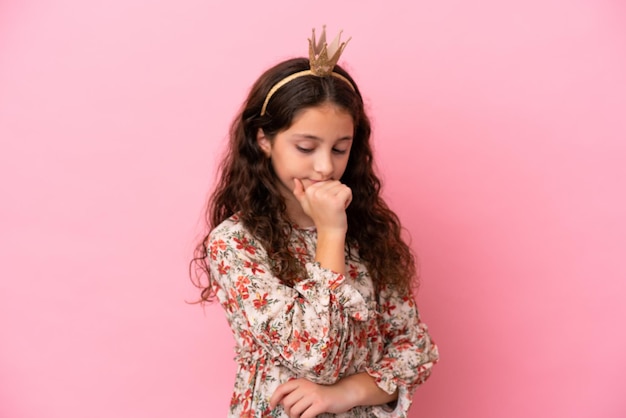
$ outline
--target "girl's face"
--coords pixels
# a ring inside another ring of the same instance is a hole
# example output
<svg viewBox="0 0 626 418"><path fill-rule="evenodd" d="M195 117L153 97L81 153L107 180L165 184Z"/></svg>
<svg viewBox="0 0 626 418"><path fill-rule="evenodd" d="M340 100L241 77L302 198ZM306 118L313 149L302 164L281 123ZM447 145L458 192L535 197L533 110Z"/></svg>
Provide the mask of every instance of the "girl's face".
<svg viewBox="0 0 626 418"><path fill-rule="evenodd" d="M354 123L351 115L346 111L329 102L318 106L304 109L295 117L291 126L287 129L277 134L271 142L260 129L257 138L260 146L266 155L270 157L273 168L281 184L284 197L289 200L293 199L294 179L297 178L301 180L305 189L315 182L330 180L338 180L342 177L347 165L353 139Z"/></svg>

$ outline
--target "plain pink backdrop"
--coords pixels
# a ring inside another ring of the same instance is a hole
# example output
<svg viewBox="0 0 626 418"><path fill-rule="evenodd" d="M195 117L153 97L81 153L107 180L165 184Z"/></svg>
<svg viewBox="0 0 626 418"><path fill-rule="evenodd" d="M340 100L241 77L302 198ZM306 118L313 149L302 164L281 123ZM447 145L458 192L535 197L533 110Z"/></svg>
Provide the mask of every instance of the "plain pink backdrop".
<svg viewBox="0 0 626 418"><path fill-rule="evenodd" d="M256 77L276 61L305 53L310 29L325 23L332 34L342 27L351 40L342 61L360 84L372 116L378 165L385 181L385 194L406 224L421 262L420 308L442 353L431 379L417 393L411 416L433 418L624 417L626 252L626 8L621 1L593 0L336 2L323 0L305 4L291 1L244 2L113 0L107 2L7 0L0 2L0 414L1 418L220 417L226 414L234 375L232 338L219 305L203 309L184 303L196 295L187 277L187 263L201 226L202 209L230 121Z"/></svg>

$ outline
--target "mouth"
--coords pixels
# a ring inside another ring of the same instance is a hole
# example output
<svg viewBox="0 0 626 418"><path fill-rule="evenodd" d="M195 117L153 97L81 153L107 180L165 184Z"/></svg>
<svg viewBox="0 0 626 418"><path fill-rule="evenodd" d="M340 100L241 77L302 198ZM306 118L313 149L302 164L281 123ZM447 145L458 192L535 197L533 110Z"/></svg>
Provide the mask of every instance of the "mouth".
<svg viewBox="0 0 626 418"><path fill-rule="evenodd" d="M305 187L306 188L313 185L317 183L321 183L329 180L319 180L305 179L303 183Z"/></svg>

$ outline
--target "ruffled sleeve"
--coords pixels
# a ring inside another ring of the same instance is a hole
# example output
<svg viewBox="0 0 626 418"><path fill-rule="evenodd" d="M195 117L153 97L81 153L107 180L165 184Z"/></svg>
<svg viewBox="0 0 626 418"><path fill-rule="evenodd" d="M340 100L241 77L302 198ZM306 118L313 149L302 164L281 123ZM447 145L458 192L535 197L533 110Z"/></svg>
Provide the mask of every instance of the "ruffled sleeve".
<svg viewBox="0 0 626 418"><path fill-rule="evenodd" d="M386 343L382 359L366 369L367 373L374 377L378 386L387 393L392 393L398 389L398 400L392 405L384 405L373 407L372 412L378 417L405 417L410 407L415 389L429 377L433 366L439 359L438 348L429 335L428 328L420 319L414 299L411 295L401 296L396 292L387 289L380 292L381 326Z"/></svg>
<svg viewBox="0 0 626 418"><path fill-rule="evenodd" d="M238 222L227 222L214 230L210 235L208 260L211 274L215 282L217 297L226 310L227 318L240 345L263 350L293 373L317 383L324 384L334 383L338 379L343 354L348 347L353 327L348 325L350 321L365 321L368 315L367 305L360 293L346 282L344 276L322 267L317 263L305 263L306 276L293 287L286 286L271 273L270 262L264 249Z"/></svg>

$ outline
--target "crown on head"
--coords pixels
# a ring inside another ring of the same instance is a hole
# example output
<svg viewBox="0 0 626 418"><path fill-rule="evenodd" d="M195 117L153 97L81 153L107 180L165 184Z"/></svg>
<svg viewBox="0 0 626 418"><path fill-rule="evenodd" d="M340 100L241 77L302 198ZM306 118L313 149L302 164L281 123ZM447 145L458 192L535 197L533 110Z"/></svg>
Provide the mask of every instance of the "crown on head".
<svg viewBox="0 0 626 418"><path fill-rule="evenodd" d="M286 77L275 84L269 91L266 96L259 115L264 116L266 112L267 106L271 98L282 86L295 79L303 76L312 75L320 77L331 76L344 81L348 84L353 91L357 91L349 79L342 75L333 71L335 66L347 44L351 38L344 42L340 40L342 31L336 36L331 45L327 45L326 40L326 29L323 25L323 30L318 42L316 42L315 29L312 32L312 38L309 39L309 61L310 69L297 72Z"/></svg>
<svg viewBox="0 0 626 418"><path fill-rule="evenodd" d="M309 39L309 58L311 71L314 75L321 76L327 76L331 74L343 51L351 38L344 42L341 42L341 38L342 30L338 33L330 45L326 44L326 26L324 25L318 42L316 42L316 36L314 27L312 30L312 38Z"/></svg>

